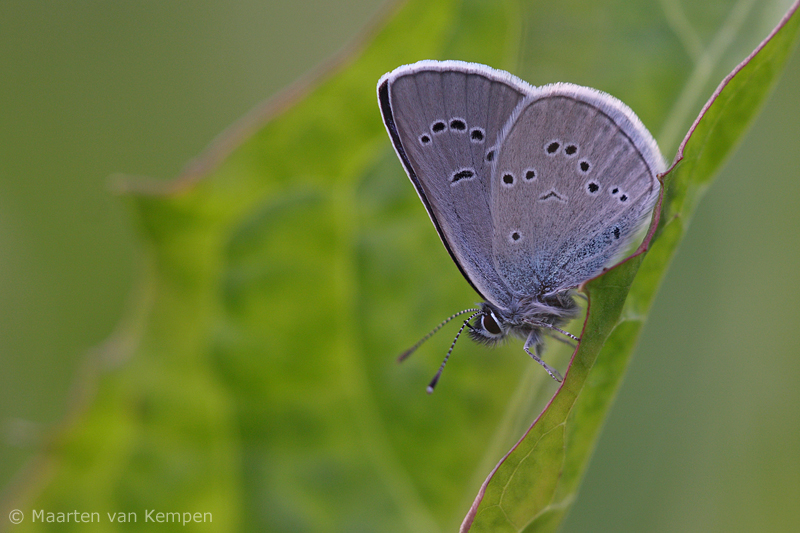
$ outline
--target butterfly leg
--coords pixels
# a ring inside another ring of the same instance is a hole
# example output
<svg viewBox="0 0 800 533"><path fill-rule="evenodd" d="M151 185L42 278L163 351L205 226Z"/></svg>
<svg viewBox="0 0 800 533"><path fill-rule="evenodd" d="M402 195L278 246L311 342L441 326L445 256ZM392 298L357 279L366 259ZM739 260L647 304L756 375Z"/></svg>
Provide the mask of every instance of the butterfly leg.
<svg viewBox="0 0 800 533"><path fill-rule="evenodd" d="M574 349L578 346L576 344L553 333L550 333L549 336L554 339L567 345Z"/></svg>
<svg viewBox="0 0 800 533"><path fill-rule="evenodd" d="M537 331L532 331L529 335L525 343L524 348L525 352L529 354L532 358L544 368L553 379L559 382L563 382L563 378L559 372L552 368L541 359L540 354L542 346L541 340ZM534 351L530 351L532 347Z"/></svg>

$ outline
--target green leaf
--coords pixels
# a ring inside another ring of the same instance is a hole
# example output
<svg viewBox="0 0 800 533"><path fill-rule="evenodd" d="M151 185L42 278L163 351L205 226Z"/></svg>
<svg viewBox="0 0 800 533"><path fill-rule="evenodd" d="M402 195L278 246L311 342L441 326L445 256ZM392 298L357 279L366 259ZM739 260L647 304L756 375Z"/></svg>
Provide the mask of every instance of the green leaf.
<svg viewBox="0 0 800 533"><path fill-rule="evenodd" d="M672 152L702 103L717 81L776 23L776 3L739 1L715 10L692 4L685 12L665 1L660 11L647 2L503 2L414 0L402 5L357 53L351 50L318 86L299 85L233 127L183 175L167 186L125 181L147 255L136 304L117 334L91 361L92 374L81 385L86 392L61 430L49 441L18 497L26 509L98 511L102 519L96 530L132 528L107 521L106 512L136 513L138 526L147 527L145 511L212 513L214 529L273 531L449 531L457 528L487 473L520 436L555 390L555 384L514 344L487 354L483 348L461 342L434 396L423 393L451 339L443 332L401 367L393 358L444 317L473 303L475 297L446 254L389 145L377 108L374 83L397 65L427 58L471 60L507 69L535 84L566 80L607 90L630 105L658 136L663 150ZM472 528L554 529L569 506L659 281L703 188L763 99L796 35L794 18L746 68L760 66L748 84L739 75L698 126L680 164L670 175L659 236L649 251L587 285L592 307L578 355L560 392L530 432L491 477ZM27 519L15 531L46 529L48 524ZM551 346L547 359L555 365L565 353Z"/></svg>
<svg viewBox="0 0 800 533"><path fill-rule="evenodd" d="M558 528L564 514L575 497L580 480L603 420L617 389L661 277L677 247L700 197L755 115L771 89L797 39L800 17L795 16L798 6L796 2L771 34L722 81L700 113L681 144L672 167L664 174L664 203L657 206L652 227L642 246L632 258L585 285L585 291L589 297L589 310L581 341L562 386L551 402L523 437L488 477L462 527L462 531L552 531Z"/></svg>

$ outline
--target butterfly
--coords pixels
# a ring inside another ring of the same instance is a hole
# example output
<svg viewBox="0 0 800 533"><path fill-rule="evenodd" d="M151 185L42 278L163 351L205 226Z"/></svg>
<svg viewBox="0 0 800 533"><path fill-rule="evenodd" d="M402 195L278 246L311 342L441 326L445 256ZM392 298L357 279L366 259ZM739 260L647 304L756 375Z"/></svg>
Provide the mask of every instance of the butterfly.
<svg viewBox="0 0 800 533"><path fill-rule="evenodd" d="M557 332L580 341L561 327L581 313L575 298L577 286L598 275L624 253L647 221L661 189L657 177L666 167L654 138L630 108L616 98L594 89L561 82L537 88L506 72L479 64L456 61L422 61L393 70L380 78L377 88L380 111L390 140L450 256L473 289L485 300L477 307L454 314L402 355L401 361L451 319L469 313L427 391L432 392L460 334L466 326L473 340L491 345L512 336L524 339L523 349L559 382L561 375L542 360L545 333Z"/></svg>

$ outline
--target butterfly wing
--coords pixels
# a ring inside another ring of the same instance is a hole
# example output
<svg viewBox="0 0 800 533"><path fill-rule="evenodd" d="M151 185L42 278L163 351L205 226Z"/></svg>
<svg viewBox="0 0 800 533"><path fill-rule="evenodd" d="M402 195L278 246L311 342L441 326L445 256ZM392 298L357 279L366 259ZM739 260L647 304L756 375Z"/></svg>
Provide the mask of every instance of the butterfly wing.
<svg viewBox="0 0 800 533"><path fill-rule="evenodd" d="M446 248L466 279L484 299L498 305L507 305L511 297L508 288L497 273L491 254L493 233L492 227L490 174L495 154L495 147L499 134L520 103L524 100L530 86L508 74L481 65L452 61L423 61L418 63L401 67L383 76L378 85L378 97L385 125L397 153L402 162Z"/></svg>
<svg viewBox="0 0 800 533"><path fill-rule="evenodd" d="M540 88L520 105L502 133L491 181L491 211L494 230L492 243L496 270L513 292L524 295L543 295L576 286L600 273L604 267L626 250L649 214L658 196L659 184L656 175L665 169L663 159L652 136L629 108L614 98L596 90L569 84L556 84Z"/></svg>

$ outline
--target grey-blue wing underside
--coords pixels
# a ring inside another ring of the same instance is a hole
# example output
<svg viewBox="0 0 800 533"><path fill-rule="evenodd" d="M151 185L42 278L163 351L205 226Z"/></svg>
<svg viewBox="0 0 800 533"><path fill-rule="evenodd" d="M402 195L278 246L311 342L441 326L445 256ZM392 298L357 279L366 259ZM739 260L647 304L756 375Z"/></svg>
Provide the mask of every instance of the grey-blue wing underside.
<svg viewBox="0 0 800 533"><path fill-rule="evenodd" d="M505 73L460 62L431 62L401 67L381 78L378 87L378 96L385 124L398 155L449 252L465 277L483 298L497 305L508 306L511 297L508 287L498 274L491 254L493 235L490 176L498 137L515 110L530 92L531 86Z"/></svg>
<svg viewBox="0 0 800 533"><path fill-rule="evenodd" d="M555 84L537 89L518 109L501 135L491 186L494 235L492 241L495 268L512 292L523 295L543 295L574 287L598 274L630 246L631 241L646 221L659 193L658 173L664 171L664 163L655 141L631 110L614 98L595 90L569 84Z"/></svg>

